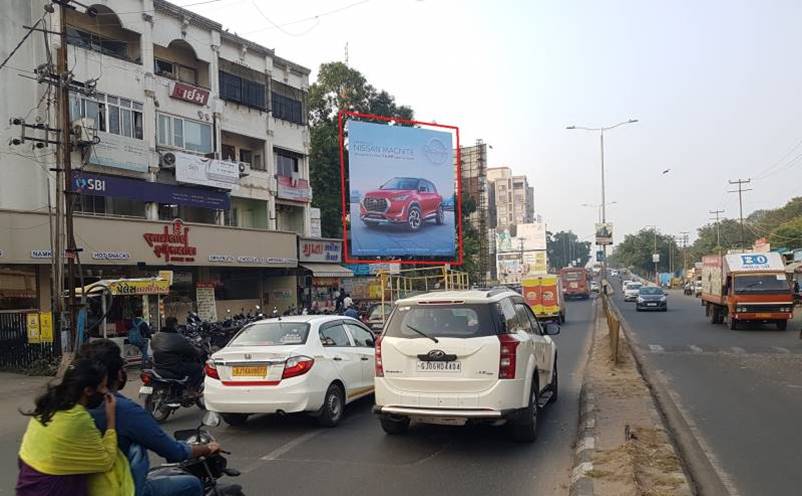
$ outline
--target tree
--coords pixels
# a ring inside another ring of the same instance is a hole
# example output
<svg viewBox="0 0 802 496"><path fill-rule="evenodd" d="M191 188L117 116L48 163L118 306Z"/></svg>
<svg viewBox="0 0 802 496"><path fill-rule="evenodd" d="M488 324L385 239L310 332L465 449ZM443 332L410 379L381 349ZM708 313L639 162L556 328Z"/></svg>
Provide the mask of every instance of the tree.
<svg viewBox="0 0 802 496"><path fill-rule="evenodd" d="M774 230L769 237L769 241L773 247L784 247L790 250L802 248L802 215L782 224Z"/></svg>
<svg viewBox="0 0 802 496"><path fill-rule="evenodd" d="M720 226L715 223L707 224L697 229L697 238L689 250L689 261L701 261L702 256L718 253L719 247L718 248L719 228L720 230L721 248L722 252L739 247L741 239L741 230L740 221L733 219L721 219ZM751 246L757 237L751 230L745 228L744 232L746 245Z"/></svg>
<svg viewBox="0 0 802 496"><path fill-rule="evenodd" d="M551 268L558 269L569 266L579 258L578 266L585 266L590 258L590 254L591 242L580 242L577 235L570 231L561 231L554 234L547 232L547 255Z"/></svg>
<svg viewBox="0 0 802 496"><path fill-rule="evenodd" d="M413 110L409 107L396 104L394 97L385 91L380 91L373 87L360 72L340 62L321 64L316 82L310 86L308 98L310 133L310 178L313 191L313 206L321 209L321 229L324 237L342 237L342 214L339 151L338 112L342 109L406 119L413 119Z"/></svg>
<svg viewBox="0 0 802 496"><path fill-rule="evenodd" d="M463 191L461 206L463 237L463 266L459 269L468 273L470 282L484 281L486 274L481 274L479 268L479 255L480 245L479 232L471 223L469 219L470 215L477 210L476 201Z"/></svg>
<svg viewBox="0 0 802 496"><path fill-rule="evenodd" d="M681 259L681 252L677 246L675 240L670 236L661 234L654 229L641 229L638 233L626 235L623 241L616 246L610 259L610 263L630 268L643 275L653 274L655 267L652 256L655 252L655 235L657 239L657 253L661 256L657 268L658 272L668 272L671 266L670 256L680 262L674 264L675 271L682 268Z"/></svg>

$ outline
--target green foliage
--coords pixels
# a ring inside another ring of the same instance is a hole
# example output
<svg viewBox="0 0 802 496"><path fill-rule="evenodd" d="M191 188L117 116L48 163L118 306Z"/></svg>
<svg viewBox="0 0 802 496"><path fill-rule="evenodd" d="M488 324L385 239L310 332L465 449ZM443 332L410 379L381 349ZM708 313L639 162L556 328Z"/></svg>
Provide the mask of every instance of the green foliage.
<svg viewBox="0 0 802 496"><path fill-rule="evenodd" d="M653 229L641 229L638 233L626 235L623 241L616 245L609 263L630 268L641 274L653 274L655 267L651 257L655 251L655 238L656 236L657 251L660 255L660 261L657 268L658 272L668 272L670 267L669 257L671 253L679 263L674 264L675 270L682 267L681 253L676 243L670 236L661 234Z"/></svg>
<svg viewBox="0 0 802 496"><path fill-rule="evenodd" d="M554 234L547 232L547 255L550 267L557 269L569 266L572 260L580 259L579 266L585 266L590 258L591 243L578 241L578 236L570 231L561 231Z"/></svg>
<svg viewBox="0 0 802 496"><path fill-rule="evenodd" d="M480 237L479 233L469 221L469 215L477 210L476 203L467 193L463 192L461 206L461 218L463 233L463 266L459 269L469 274L469 280L473 283L484 280L484 274L480 274L479 265Z"/></svg>
<svg viewBox="0 0 802 496"><path fill-rule="evenodd" d="M773 247L784 247L790 249L802 248L802 216L798 216L792 220L785 222L775 229L769 237L769 241Z"/></svg>
<svg viewBox="0 0 802 496"><path fill-rule="evenodd" d="M342 215L338 125L337 114L342 109L406 119L413 119L413 110L409 107L396 104L394 97L385 91L380 91L373 87L360 72L340 62L321 64L317 80L309 89L308 100L310 132L310 178L313 191L313 206L321 209L321 228L324 237L342 237L341 213Z"/></svg>

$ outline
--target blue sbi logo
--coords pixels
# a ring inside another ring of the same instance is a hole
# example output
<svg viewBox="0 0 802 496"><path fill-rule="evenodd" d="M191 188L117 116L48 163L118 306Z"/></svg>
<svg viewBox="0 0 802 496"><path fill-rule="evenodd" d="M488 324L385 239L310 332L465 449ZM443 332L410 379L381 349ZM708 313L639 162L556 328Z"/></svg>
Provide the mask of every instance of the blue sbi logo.
<svg viewBox="0 0 802 496"><path fill-rule="evenodd" d="M764 255L741 255L743 265L763 265L768 263L768 258Z"/></svg>

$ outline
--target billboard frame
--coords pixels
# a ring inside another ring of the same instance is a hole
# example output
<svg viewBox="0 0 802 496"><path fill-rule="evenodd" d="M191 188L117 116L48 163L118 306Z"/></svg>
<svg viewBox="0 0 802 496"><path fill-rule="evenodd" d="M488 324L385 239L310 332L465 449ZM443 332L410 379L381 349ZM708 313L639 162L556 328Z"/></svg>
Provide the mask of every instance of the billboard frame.
<svg viewBox="0 0 802 496"><path fill-rule="evenodd" d="M346 110L341 109L338 113L338 132L339 144L342 222L343 233L342 237L343 245L343 263L352 264L365 263L369 264L386 263L400 263L408 265L442 265L447 264L458 266L463 265L463 233L461 212L462 202L461 196L462 192L461 157L459 127L431 122L405 119L393 117ZM344 126L346 117L368 120L399 123L447 129L455 132L456 150L456 201L454 214L457 231L457 248L456 257L452 259L436 260L409 260L397 258L355 258L350 256L347 219L348 209L348 195L351 193L346 191L345 146Z"/></svg>

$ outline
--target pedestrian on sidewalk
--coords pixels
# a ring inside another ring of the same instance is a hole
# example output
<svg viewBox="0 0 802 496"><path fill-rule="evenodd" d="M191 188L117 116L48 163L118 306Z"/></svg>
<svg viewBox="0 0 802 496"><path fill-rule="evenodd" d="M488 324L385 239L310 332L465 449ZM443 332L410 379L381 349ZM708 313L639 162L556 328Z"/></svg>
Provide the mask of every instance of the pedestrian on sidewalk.
<svg viewBox="0 0 802 496"><path fill-rule="evenodd" d="M148 346L152 333L151 329L148 323L144 320L142 310L141 308L137 309L134 317L132 320L132 326L128 331L128 342L139 349L142 355L141 368L144 369L147 367L148 359Z"/></svg>

